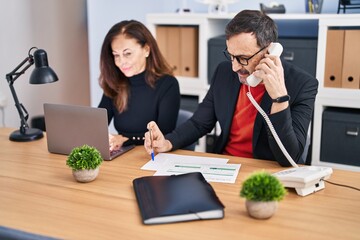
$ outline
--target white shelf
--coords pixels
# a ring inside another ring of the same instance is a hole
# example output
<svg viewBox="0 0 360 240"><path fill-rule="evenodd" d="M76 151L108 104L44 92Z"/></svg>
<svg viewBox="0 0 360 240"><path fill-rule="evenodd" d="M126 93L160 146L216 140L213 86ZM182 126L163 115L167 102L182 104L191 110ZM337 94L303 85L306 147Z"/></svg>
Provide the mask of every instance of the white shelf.
<svg viewBox="0 0 360 240"><path fill-rule="evenodd" d="M349 107L360 108L360 104L359 100L360 94L360 89L356 89L336 88L328 88L320 87L319 85L319 92L317 96L318 99L326 99L331 102L332 101L336 102L338 100L343 101L341 100L346 101L348 105L347 106Z"/></svg>
<svg viewBox="0 0 360 240"><path fill-rule="evenodd" d="M313 130L312 149L312 164L315 165L327 166L340 169L360 171L360 167L342 164L338 164L321 161L320 160L321 140L322 130L322 118L323 112L326 107L332 107L351 108L360 109L360 89L332 88L328 88L324 87L325 58L326 54L327 30L331 27L360 27L360 14L348 14L346 15L337 15L337 17L326 16L319 19L318 49L317 56L317 78L319 81L319 85L318 94L315 103Z"/></svg>

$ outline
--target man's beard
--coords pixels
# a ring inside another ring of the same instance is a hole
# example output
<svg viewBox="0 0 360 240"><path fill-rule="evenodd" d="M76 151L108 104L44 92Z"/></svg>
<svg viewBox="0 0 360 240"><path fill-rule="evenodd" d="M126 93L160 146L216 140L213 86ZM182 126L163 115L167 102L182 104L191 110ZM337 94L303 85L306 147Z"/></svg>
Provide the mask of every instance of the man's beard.
<svg viewBox="0 0 360 240"><path fill-rule="evenodd" d="M247 80L246 82L246 78L250 75L249 71L244 68L242 68L238 71L237 72L239 80L242 84L248 85Z"/></svg>

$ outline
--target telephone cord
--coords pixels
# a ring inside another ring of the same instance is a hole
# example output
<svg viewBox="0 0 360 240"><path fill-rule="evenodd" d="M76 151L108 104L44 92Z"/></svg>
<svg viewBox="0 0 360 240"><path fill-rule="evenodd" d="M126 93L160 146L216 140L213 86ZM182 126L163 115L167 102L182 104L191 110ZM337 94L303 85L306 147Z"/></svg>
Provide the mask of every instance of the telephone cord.
<svg viewBox="0 0 360 240"><path fill-rule="evenodd" d="M251 93L250 86L248 86L248 91L246 94L250 101L258 111L263 117L265 120L273 136L279 147L291 165L296 168L298 166L287 151L283 144L282 143L274 128L272 123L267 115L259 105L253 97Z"/></svg>

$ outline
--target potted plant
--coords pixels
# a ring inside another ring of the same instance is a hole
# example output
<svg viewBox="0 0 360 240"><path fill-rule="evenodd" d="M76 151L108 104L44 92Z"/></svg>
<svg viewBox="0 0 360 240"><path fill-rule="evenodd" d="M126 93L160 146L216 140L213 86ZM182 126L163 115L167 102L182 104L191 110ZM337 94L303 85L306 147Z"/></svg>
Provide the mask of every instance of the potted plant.
<svg viewBox="0 0 360 240"><path fill-rule="evenodd" d="M86 145L81 146L73 148L71 152L68 157L66 164L71 168L72 168L72 172L75 179L79 182L89 182L94 180L97 176L99 172L99 167L103 161L100 152L96 148Z"/></svg>
<svg viewBox="0 0 360 240"><path fill-rule="evenodd" d="M259 219L265 219L270 218L277 210L279 200L280 201L283 199L287 192L285 188L278 178L265 171L260 171L252 173L243 183L242 188L240 192L240 196L246 198L246 208L250 216Z"/></svg>

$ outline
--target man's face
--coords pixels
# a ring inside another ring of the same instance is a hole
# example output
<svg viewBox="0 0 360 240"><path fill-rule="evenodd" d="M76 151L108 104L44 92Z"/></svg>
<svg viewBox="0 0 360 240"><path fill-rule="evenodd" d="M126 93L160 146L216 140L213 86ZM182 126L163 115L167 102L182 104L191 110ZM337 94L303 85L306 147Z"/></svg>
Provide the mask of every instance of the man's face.
<svg viewBox="0 0 360 240"><path fill-rule="evenodd" d="M238 74L241 83L246 84L246 79L255 69L259 62L264 56L266 49L262 49L258 46L254 33L239 33L241 34L235 35L226 41L228 55L229 55L232 61L232 70Z"/></svg>

